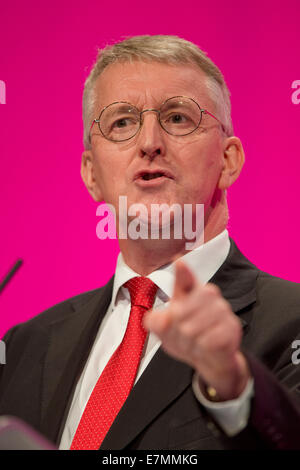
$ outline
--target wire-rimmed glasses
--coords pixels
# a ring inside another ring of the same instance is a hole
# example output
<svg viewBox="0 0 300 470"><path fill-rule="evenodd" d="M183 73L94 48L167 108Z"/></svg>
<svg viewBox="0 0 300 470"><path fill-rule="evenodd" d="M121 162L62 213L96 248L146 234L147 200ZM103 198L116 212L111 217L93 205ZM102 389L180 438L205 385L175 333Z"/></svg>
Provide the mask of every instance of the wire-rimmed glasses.
<svg viewBox="0 0 300 470"><path fill-rule="evenodd" d="M209 115L219 122L224 132L226 133L224 126L220 120L206 109L201 108L197 102L191 98L183 96L175 96L165 100L159 109L150 108L140 111L133 105L125 101L118 102L114 102L104 107L101 111L98 119L94 119L91 126L89 134L89 139L91 142L91 131L95 123L97 123L100 131L105 139L115 142L121 142L126 141L134 137L139 131L143 123L143 114L146 112L156 112L159 123L167 134L178 136L186 136L198 129L202 120L202 115L205 114Z"/></svg>

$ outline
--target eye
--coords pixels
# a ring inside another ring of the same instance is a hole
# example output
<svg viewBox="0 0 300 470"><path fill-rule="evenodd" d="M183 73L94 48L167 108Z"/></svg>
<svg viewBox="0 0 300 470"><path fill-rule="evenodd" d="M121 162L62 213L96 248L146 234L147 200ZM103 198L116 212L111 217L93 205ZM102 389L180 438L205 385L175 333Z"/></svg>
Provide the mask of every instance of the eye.
<svg viewBox="0 0 300 470"><path fill-rule="evenodd" d="M174 124L180 124L186 122L187 118L182 114L176 113L172 113L174 114L170 114L167 118L166 121L168 121Z"/></svg>
<svg viewBox="0 0 300 470"><path fill-rule="evenodd" d="M181 113L173 113L166 116L165 121L171 124L184 124L191 120L190 119L189 117Z"/></svg>
<svg viewBox="0 0 300 470"><path fill-rule="evenodd" d="M180 123L186 120L186 117L181 114L175 114L171 116L171 120L175 123Z"/></svg>
<svg viewBox="0 0 300 470"><path fill-rule="evenodd" d="M126 118L122 118L120 119L119 119L113 123L112 127L123 128L129 125L130 123L130 119Z"/></svg>

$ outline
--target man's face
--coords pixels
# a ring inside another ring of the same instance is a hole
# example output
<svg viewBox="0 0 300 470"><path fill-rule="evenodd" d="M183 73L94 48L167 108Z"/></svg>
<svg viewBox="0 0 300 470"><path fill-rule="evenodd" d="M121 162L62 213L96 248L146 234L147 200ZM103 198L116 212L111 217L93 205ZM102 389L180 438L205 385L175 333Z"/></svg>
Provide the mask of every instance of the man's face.
<svg viewBox="0 0 300 470"><path fill-rule="evenodd" d="M88 186L95 200L104 200L118 209L119 196L126 196L128 206L135 203L143 203L147 208L150 215L150 204L204 204L207 212L216 196L224 162L224 143L225 139L218 122L208 115L203 115L200 127L188 136L175 136L167 134L160 126L155 112L146 112L143 116L143 124L138 134L128 141L118 143L109 141L102 136L96 124L92 130L92 150L84 153L90 177ZM182 95L193 99L201 106L216 115L215 105L209 96L206 84L206 75L198 67L191 65L171 65L154 62L135 62L133 63L118 63L108 66L100 76L96 84L97 102L95 109L95 118L99 116L100 110L105 106L117 101L129 102L140 110L152 108L158 109L167 98ZM145 180L141 177L136 177L139 172L157 172L166 172L166 176L155 179Z"/></svg>

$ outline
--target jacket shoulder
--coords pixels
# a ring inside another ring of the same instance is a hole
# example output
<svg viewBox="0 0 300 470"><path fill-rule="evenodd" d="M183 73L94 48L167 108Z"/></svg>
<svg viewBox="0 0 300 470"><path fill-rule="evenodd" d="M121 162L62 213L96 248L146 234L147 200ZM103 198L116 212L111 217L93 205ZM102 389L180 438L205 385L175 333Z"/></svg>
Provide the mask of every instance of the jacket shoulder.
<svg viewBox="0 0 300 470"><path fill-rule="evenodd" d="M63 301L62 301L33 317L25 322L20 323L10 329L2 339L7 340L17 331L25 332L26 331L30 332L38 330L45 330L49 325L58 321L64 317L72 314L79 309L89 304L90 301L101 294L103 287L102 287L73 296Z"/></svg>
<svg viewBox="0 0 300 470"><path fill-rule="evenodd" d="M272 275L263 271L259 271L257 279L257 290L258 296L262 299L263 297L266 298L273 303L281 305L283 302L286 308L291 308L295 307L300 310L300 284L295 282L280 278Z"/></svg>

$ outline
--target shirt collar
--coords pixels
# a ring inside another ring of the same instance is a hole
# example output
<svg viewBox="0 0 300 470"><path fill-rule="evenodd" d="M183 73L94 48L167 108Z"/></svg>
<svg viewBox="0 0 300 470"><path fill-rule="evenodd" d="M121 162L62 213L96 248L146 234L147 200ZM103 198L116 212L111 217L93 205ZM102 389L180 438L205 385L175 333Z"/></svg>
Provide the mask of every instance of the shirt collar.
<svg viewBox="0 0 300 470"><path fill-rule="evenodd" d="M181 257L181 258L191 269L200 282L207 283L213 276L224 262L229 252L230 246L228 231L226 229L212 239ZM159 287L158 294L165 301L169 300L173 293L174 277L174 263L170 263L154 271L146 277L150 279ZM130 268L125 262L120 252L117 261L112 296L111 306L115 305L119 291L125 282L134 277L139 275ZM127 289L122 289L124 295L129 299L129 294Z"/></svg>

